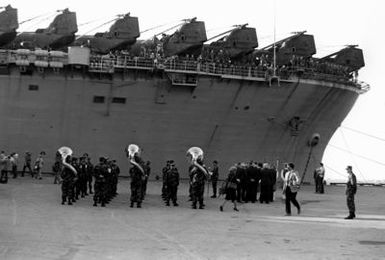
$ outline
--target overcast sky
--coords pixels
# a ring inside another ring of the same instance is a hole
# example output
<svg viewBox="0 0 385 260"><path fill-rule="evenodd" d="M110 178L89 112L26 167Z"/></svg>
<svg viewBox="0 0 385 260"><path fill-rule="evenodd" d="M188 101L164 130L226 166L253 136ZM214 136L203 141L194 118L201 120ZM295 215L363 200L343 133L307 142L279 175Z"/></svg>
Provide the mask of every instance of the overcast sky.
<svg viewBox="0 0 385 260"><path fill-rule="evenodd" d="M170 27L183 19L196 17L200 20L205 21L208 38L229 29L233 25L247 23L252 27L256 27L260 48L273 42L274 18L274 12L276 19L276 40L289 36L291 32L305 30L310 34L314 34L317 50L316 57L320 57L344 47L345 44L357 44L363 49L366 65L359 73L360 80L367 82L372 86L370 92L360 96L356 104L349 115L334 136L325 152L323 161L327 167L326 178L337 179L346 179L345 165L352 165L359 180L385 179L385 86L380 80L385 73L383 62L385 58L384 44L385 2L378 0L324 0L320 1L300 0L280 0L272 1L246 0L238 1L230 0L212 1L204 0L184 1L180 0L144 1L112 0L107 1L51 0L16 0L2 2L4 6L10 4L19 10L19 22L43 14L66 8L76 12L79 25L96 20L96 22L78 28L80 35L114 18L118 14L124 14L130 12L132 16L138 16L141 31L160 25L166 24ZM39 23L39 20L23 24L18 31L31 31L48 26L53 17ZM143 34L141 38L148 38L160 30ZM96 31L106 31L110 25L101 27Z"/></svg>

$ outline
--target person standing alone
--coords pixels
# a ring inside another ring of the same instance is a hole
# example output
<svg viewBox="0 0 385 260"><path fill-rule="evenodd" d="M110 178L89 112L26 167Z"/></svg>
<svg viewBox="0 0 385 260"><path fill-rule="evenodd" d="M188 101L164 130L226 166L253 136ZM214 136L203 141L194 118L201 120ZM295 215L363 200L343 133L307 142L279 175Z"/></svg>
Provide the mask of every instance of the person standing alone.
<svg viewBox="0 0 385 260"><path fill-rule="evenodd" d="M347 169L348 175L348 179L346 189L347 202L347 206L349 211L349 215L344 219L353 219L356 217L355 212L355 206L354 197L356 193L357 189L357 182L356 177L352 170L352 166L347 166L346 171Z"/></svg>

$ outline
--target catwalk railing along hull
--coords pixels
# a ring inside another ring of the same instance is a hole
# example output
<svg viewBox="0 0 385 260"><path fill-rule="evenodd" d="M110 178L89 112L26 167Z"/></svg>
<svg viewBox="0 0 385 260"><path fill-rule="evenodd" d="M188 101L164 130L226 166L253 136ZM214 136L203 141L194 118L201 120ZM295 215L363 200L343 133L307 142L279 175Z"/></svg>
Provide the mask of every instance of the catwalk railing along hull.
<svg viewBox="0 0 385 260"><path fill-rule="evenodd" d="M130 143L135 143L144 149L142 156L151 161L154 175L159 173L167 160L172 159L176 161L183 177L187 177L187 163L185 155L186 150L192 146L199 146L205 151L207 164L211 166L211 161L215 159L220 162L220 174L222 178L231 164L238 162L253 160L270 162L274 164L293 160L302 174L310 148L308 142L313 133L319 133L321 137L320 142L313 150L313 155L308 170L312 170L321 161L325 148L333 134L353 106L359 94L343 84L301 79L281 82L270 86L264 79L251 81L200 74L196 78L195 84L172 84L170 79L174 72L130 69L111 74L87 73L77 70L56 73L47 71L43 73L34 72L30 75L20 75L19 69L11 67L9 75L0 75L0 142L2 150L15 151L21 154L26 150L34 152L35 157L42 149L48 153L46 168L49 172L56 150L63 145L70 146L79 156L86 151L96 161L99 156L106 155L117 160L124 174L128 167L123 148ZM312 174L307 173L307 181L311 181Z"/></svg>

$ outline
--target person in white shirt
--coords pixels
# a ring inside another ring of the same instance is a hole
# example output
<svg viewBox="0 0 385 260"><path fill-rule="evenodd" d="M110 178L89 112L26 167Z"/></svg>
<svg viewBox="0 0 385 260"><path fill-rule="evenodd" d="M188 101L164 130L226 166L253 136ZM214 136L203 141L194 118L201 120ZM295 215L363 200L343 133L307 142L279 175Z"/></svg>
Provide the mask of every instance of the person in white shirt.
<svg viewBox="0 0 385 260"><path fill-rule="evenodd" d="M301 208L297 200L296 201L296 197L299 187L300 183L298 175L298 172L294 170L295 165L293 163L289 163L288 166L289 171L286 173L285 178L284 187L286 199L285 200L286 204L285 202L286 215L289 216L291 215L291 204L289 203L293 203L293 204L297 209L298 214L300 214L301 210Z"/></svg>

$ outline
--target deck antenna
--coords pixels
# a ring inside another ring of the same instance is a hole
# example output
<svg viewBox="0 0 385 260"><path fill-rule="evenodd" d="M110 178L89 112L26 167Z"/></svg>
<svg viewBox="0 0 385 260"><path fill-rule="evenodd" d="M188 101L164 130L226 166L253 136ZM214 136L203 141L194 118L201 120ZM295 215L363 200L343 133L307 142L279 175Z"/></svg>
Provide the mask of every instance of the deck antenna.
<svg viewBox="0 0 385 260"><path fill-rule="evenodd" d="M274 37L273 42L274 40L273 47L273 77L275 78L277 76L276 73L276 0L274 0L274 20L273 24L274 28Z"/></svg>

